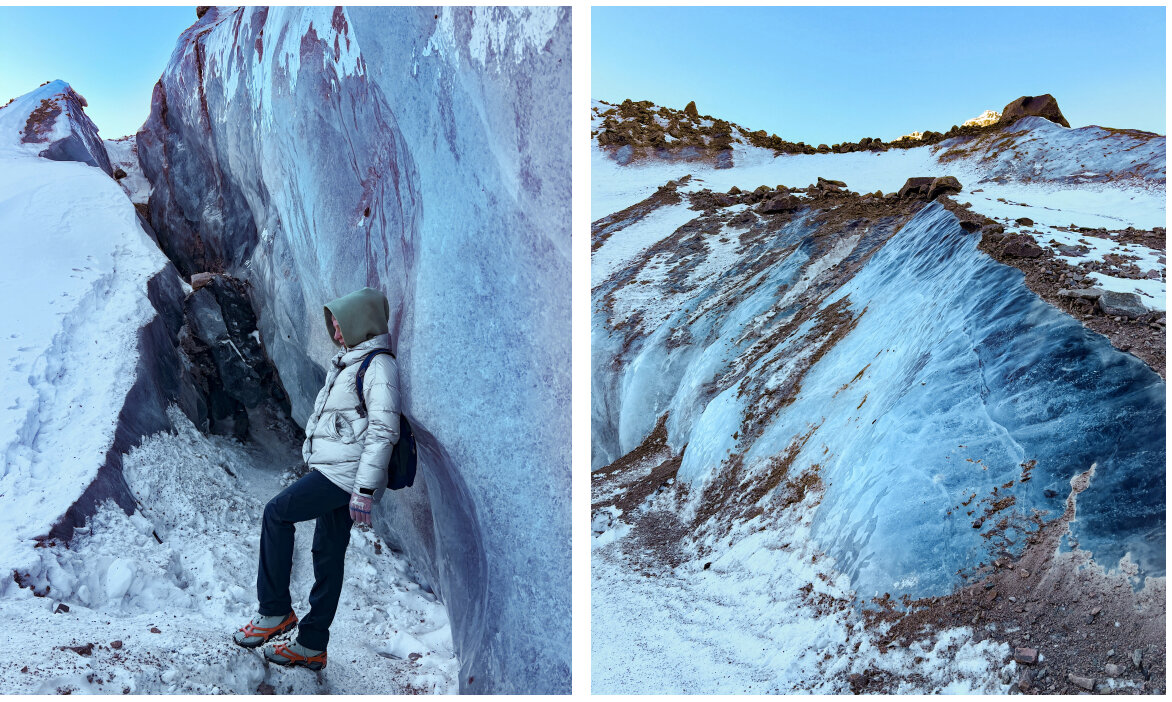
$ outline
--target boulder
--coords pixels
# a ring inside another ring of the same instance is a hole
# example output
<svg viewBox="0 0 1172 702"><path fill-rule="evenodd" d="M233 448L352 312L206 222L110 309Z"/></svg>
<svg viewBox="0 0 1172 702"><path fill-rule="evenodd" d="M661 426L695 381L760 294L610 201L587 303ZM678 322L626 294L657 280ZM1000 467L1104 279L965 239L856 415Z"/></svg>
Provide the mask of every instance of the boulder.
<svg viewBox="0 0 1172 702"><path fill-rule="evenodd" d="M198 290L211 281L215 277L216 273L206 272L192 274L190 283L193 289L193 291Z"/></svg>
<svg viewBox="0 0 1172 702"><path fill-rule="evenodd" d="M952 176L935 177L930 185L928 192L927 199L932 200L941 195L959 193L963 188L958 179Z"/></svg>
<svg viewBox="0 0 1172 702"><path fill-rule="evenodd" d="M1007 239L1003 249L1003 254L1007 256L1022 258L1037 258L1043 254L1043 250L1029 236L1023 235L1017 235Z"/></svg>
<svg viewBox="0 0 1172 702"><path fill-rule="evenodd" d="M1020 217L1015 220L1015 223L1022 226L1034 226L1034 221L1027 217Z"/></svg>
<svg viewBox="0 0 1172 702"><path fill-rule="evenodd" d="M690 101L685 107L684 110L685 114L694 119L699 119L698 111L696 105L694 101Z"/></svg>
<svg viewBox="0 0 1172 702"><path fill-rule="evenodd" d="M846 189L846 183L838 180L831 180L820 177L818 177L816 185L817 188L826 192L840 192Z"/></svg>
<svg viewBox="0 0 1172 702"><path fill-rule="evenodd" d="M795 210L802 204L800 199L788 194L777 195L761 204L758 209L762 213L766 214L784 212Z"/></svg>
<svg viewBox="0 0 1172 702"><path fill-rule="evenodd" d="M24 116L24 123L19 135L21 144L33 145L40 149L37 155L51 160L64 161L75 161L99 168L109 175L113 175L113 168L97 127L83 110L89 104L63 80L53 80L12 101L5 109Z"/></svg>
<svg viewBox="0 0 1172 702"><path fill-rule="evenodd" d="M1131 318L1136 318L1145 314L1149 311L1138 294L1126 292L1103 291L1098 298L1100 308L1106 316L1121 316Z"/></svg>
<svg viewBox="0 0 1172 702"><path fill-rule="evenodd" d="M935 179L932 177L910 177L905 183L899 191L899 198L919 198L926 197L931 188L932 184Z"/></svg>
<svg viewBox="0 0 1172 702"><path fill-rule="evenodd" d="M1039 116L1068 128L1071 126L1063 115L1054 97L1048 93L1040 96L1023 96L1013 101L1005 107L1000 118L996 124L1000 126L1008 126L1024 116Z"/></svg>

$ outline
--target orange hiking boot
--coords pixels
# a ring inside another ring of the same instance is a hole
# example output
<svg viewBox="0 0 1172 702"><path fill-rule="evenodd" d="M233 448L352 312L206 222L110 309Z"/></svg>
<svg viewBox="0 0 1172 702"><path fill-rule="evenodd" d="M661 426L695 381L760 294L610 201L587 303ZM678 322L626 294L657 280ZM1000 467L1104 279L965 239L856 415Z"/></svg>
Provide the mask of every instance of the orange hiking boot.
<svg viewBox="0 0 1172 702"><path fill-rule="evenodd" d="M233 639L238 645L248 648L254 648L294 628L299 621L293 611L285 615L264 616L259 614L235 633Z"/></svg>
<svg viewBox="0 0 1172 702"><path fill-rule="evenodd" d="M327 659L326 652L309 649L297 643L289 645L277 643L271 646L266 647L264 653L266 660L281 666L304 666L311 670L318 671L325 667Z"/></svg>

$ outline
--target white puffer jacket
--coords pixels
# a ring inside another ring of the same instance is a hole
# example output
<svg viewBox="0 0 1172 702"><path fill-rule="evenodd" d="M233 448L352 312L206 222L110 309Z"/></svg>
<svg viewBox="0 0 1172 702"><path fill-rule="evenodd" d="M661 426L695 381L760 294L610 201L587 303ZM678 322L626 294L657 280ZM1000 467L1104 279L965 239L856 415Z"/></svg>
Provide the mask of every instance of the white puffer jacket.
<svg viewBox="0 0 1172 702"><path fill-rule="evenodd" d="M357 372L364 357L375 348L390 348L388 334L380 334L351 348L344 348L333 358L323 387L316 398L313 411L306 425L306 438L303 444L303 458L312 469L316 469L341 489L351 493L365 487L380 492L387 484L387 466L392 451L399 437L400 400L397 362L388 354L378 354L371 362L365 374L363 387L368 417L360 418L356 384Z"/></svg>

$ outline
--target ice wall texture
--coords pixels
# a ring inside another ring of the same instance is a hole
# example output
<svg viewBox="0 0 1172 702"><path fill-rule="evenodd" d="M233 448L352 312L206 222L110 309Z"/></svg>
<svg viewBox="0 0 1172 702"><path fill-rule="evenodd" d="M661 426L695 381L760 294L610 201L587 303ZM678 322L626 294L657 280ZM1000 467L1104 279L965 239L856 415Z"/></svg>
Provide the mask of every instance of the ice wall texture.
<svg viewBox="0 0 1172 702"><path fill-rule="evenodd" d="M151 115L137 139L143 168L154 189L148 205L163 247L184 274L221 267L251 282L265 348L278 368L298 422L304 422L334 348L322 328L320 306L326 300L368 284L385 292L392 303L391 333L399 358L406 410L421 428L421 478L413 490L389 495L379 515L380 528L402 544L450 608L464 692L568 692L570 676L570 416L569 412L570 18L568 8L213 8L182 35L154 94Z"/></svg>
<svg viewBox="0 0 1172 702"><path fill-rule="evenodd" d="M595 287L593 325L593 436L595 453L618 457L637 447L665 413L668 445L683 454L678 472L700 524L733 526L757 518L768 524L781 477L814 476L826 487L811 532L860 595L941 595L958 583L958 573L991 561L1002 547L1020 551L1034 509L1061 514L1070 477L1098 464L1091 487L1079 497L1079 516L1072 530L1081 546L1107 568L1138 566L1140 576L1164 574L1164 383L1150 368L1038 298L1022 283L1022 273L986 257L950 211L931 203L906 220L865 217L837 229L817 222L819 212L808 210L786 221L756 219L720 223L707 214L694 218Z"/></svg>

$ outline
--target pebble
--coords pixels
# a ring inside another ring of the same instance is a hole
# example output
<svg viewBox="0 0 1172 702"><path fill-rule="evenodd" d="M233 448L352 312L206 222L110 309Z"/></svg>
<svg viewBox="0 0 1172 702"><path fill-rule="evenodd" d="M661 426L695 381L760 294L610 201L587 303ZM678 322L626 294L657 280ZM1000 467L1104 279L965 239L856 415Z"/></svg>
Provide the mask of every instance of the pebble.
<svg viewBox="0 0 1172 702"><path fill-rule="evenodd" d="M1094 690L1094 680L1088 677L1071 674L1068 674L1068 680L1075 685L1086 690Z"/></svg>
<svg viewBox="0 0 1172 702"><path fill-rule="evenodd" d="M1038 658L1038 650L1034 648L1018 647L1014 649L1014 661L1020 664L1033 664L1037 662Z"/></svg>
<svg viewBox="0 0 1172 702"><path fill-rule="evenodd" d="M1109 663L1105 667L1105 673L1110 677L1119 677L1123 671L1121 667L1115 664Z"/></svg>
<svg viewBox="0 0 1172 702"><path fill-rule="evenodd" d="M1138 669L1141 665L1142 661L1142 649L1135 649L1132 654L1132 662Z"/></svg>

